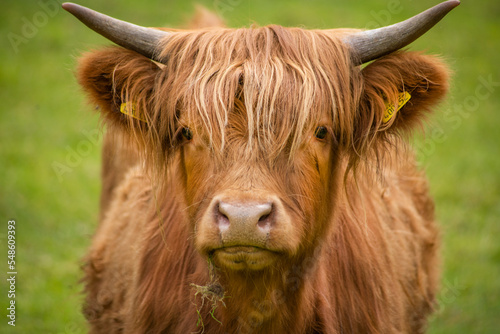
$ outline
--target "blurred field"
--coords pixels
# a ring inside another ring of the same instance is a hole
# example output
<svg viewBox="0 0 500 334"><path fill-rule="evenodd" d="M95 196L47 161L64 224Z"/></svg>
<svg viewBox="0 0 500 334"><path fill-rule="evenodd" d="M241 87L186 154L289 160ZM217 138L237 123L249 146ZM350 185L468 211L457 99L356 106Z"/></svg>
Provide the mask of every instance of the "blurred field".
<svg viewBox="0 0 500 334"><path fill-rule="evenodd" d="M58 7L57 1L3 0L0 17L0 255L0 310L0 333L83 333L87 331L81 312L80 259L84 254L96 225L100 179L100 151L98 118L86 104L73 75L76 59L82 51L109 44ZM500 69L497 61L500 50L500 2L496 0L465 1L430 32L410 48L443 55L455 72L450 97L437 111L425 137L416 138L415 143L422 166L428 172L443 233L444 276L438 311L431 321L430 333L498 333L500 328L500 165ZM215 6L230 26L247 26L254 22L263 25L273 23L314 28L353 27L372 27L400 21L438 3L438 0L367 0L351 2L337 0L311 1L220 0L199 2L212 10ZM147 26L175 26L185 21L193 13L193 6L186 1L81 0L82 4L113 16ZM8 306L6 278L7 267L6 226L9 218L17 221L17 280L16 291L17 319L15 328L7 325L6 310ZM12 33L21 38L12 43Z"/></svg>

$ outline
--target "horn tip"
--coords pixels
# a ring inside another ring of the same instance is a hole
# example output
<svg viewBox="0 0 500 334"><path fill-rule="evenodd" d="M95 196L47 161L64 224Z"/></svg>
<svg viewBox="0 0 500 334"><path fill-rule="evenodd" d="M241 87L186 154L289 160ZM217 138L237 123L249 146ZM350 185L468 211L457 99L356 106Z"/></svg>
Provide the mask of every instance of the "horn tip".
<svg viewBox="0 0 500 334"><path fill-rule="evenodd" d="M63 9L69 12L71 12L80 6L74 3L68 2L64 2L66 3L62 3L62 5L61 5Z"/></svg>
<svg viewBox="0 0 500 334"><path fill-rule="evenodd" d="M68 2L62 3L62 8L71 14L77 17L82 14L89 10L89 9L83 6L74 3Z"/></svg>
<svg viewBox="0 0 500 334"><path fill-rule="evenodd" d="M438 11L442 13L442 16L444 16L452 10L461 4L461 1L459 0L449 0L443 2L438 5L437 4L434 8L438 9ZM438 22L440 20L439 18Z"/></svg>
<svg viewBox="0 0 500 334"><path fill-rule="evenodd" d="M461 4L461 1L459 0L449 0L444 3L447 4L449 6L450 10L456 7Z"/></svg>
<svg viewBox="0 0 500 334"><path fill-rule="evenodd" d="M442 11L448 12L450 11L461 4L461 1L459 0L447 0L449 1L445 1L437 5L436 7L440 7L444 10Z"/></svg>

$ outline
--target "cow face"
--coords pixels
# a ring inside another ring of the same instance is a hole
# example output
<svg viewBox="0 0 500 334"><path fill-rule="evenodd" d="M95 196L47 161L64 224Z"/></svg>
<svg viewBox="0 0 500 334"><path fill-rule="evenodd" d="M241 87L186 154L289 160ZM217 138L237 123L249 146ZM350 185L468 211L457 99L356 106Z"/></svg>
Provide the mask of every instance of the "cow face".
<svg viewBox="0 0 500 334"><path fill-rule="evenodd" d="M185 174L186 199L196 246L201 253L213 259L217 265L235 270L260 270L283 258L294 256L305 243L312 243L319 230L326 224L331 201L331 181L335 176L333 153L335 139L332 133L332 125L327 121L320 123L312 130L308 129L292 159L289 150L280 151L274 157L270 157L269 151L255 143L254 147L249 147L247 125L236 117L229 119L224 150L220 155L214 155L206 134L194 125L185 122L182 130L184 141L180 152L182 168Z"/></svg>
<svg viewBox="0 0 500 334"><path fill-rule="evenodd" d="M174 179L184 194L178 197L184 201L194 244L198 251L221 267L235 271L264 270L309 254L334 224L337 193L343 189L343 171L379 151L418 124L424 114L446 91L446 69L434 58L412 53L396 53L380 59L361 69L353 63L347 47L331 34L272 26L260 28L179 33L164 45L160 58L163 64L159 65L133 51L117 48L94 52L81 59L79 73L80 82L100 108L107 124L118 128L139 144L145 165L155 172L156 180ZM384 119L388 103L397 103L398 95L403 91L411 93L411 100L388 123Z"/></svg>
<svg viewBox="0 0 500 334"><path fill-rule="evenodd" d="M250 30L239 30L214 40L212 36L202 35L171 41L164 52L169 55L163 70L166 75L174 73L175 81L165 80L166 90L176 103L176 133L177 161L181 175L194 243L200 253L213 260L218 266L233 270L259 270L286 262L298 254L302 256L315 245L328 227L334 204L332 199L341 182L334 182L343 151L339 144L338 122L334 119L355 99L349 90L354 67L345 65L350 61L347 53L335 44L335 39L322 39L318 36L311 37L316 45L328 44L339 56L328 58L328 54L318 57L318 50L306 48L308 33L292 33L280 26ZM186 43L203 46L183 54ZM297 48L301 47L305 50L298 53L289 45L284 46L280 40L287 40ZM259 44L267 39L267 55ZM249 41L246 36L249 32L256 35ZM163 114L173 112L162 110ZM247 39L247 43L237 42Z"/></svg>

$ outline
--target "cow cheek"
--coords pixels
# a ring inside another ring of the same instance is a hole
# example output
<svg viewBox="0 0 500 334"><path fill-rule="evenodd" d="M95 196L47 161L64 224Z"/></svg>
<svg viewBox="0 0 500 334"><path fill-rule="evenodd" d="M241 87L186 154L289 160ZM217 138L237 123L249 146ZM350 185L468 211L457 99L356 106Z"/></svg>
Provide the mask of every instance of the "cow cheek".
<svg viewBox="0 0 500 334"><path fill-rule="evenodd" d="M328 183L330 179L331 169L331 147L329 144L317 143L313 148L312 153L316 162L316 166L315 166L320 178L320 182L324 185Z"/></svg>
<svg viewBox="0 0 500 334"><path fill-rule="evenodd" d="M336 196L337 193L342 186L343 182L340 176L339 179L340 171L340 165L342 165L343 158L343 153L337 150L335 146L329 143L317 149L316 152L318 159L321 188L321 203L330 209L334 205L333 200Z"/></svg>
<svg viewBox="0 0 500 334"><path fill-rule="evenodd" d="M306 219L304 228L305 228L304 234L313 239L318 235L322 234L331 216L332 199L334 185L332 183L335 174L333 162L331 160L331 147L327 144L321 143L317 143L317 145L313 145L303 158L301 166L298 167L303 175L295 178L297 190L303 194L303 199L301 204L302 210Z"/></svg>
<svg viewBox="0 0 500 334"><path fill-rule="evenodd" d="M185 198L191 220L199 213L199 209L210 188L210 175L212 168L209 155L206 149L193 145L185 145L183 148L183 153L182 157L184 177ZM199 205L192 205L195 203L199 203Z"/></svg>

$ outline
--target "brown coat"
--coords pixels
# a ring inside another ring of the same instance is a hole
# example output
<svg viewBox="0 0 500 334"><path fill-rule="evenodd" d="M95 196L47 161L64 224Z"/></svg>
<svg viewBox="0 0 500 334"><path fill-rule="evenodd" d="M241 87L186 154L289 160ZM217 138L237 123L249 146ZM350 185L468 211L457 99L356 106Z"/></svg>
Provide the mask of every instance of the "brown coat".
<svg viewBox="0 0 500 334"><path fill-rule="evenodd" d="M379 59L362 69L352 64L345 45L334 36L318 31L272 26L243 29L206 29L180 33L163 46L164 64L160 66L139 54L115 47L89 53L81 59L77 77L93 102L99 105L108 128L104 157L102 220L85 263L86 315L94 333L419 333L425 330L426 317L432 310L439 276L438 235L434 220L434 207L424 175L415 168L415 160L404 139L447 92L447 70L436 57L401 51ZM410 101L385 124L386 104L394 104L402 91L411 93ZM147 123L119 112L122 102L135 107ZM256 217L257 227L244 225L254 208L268 208Z"/></svg>

